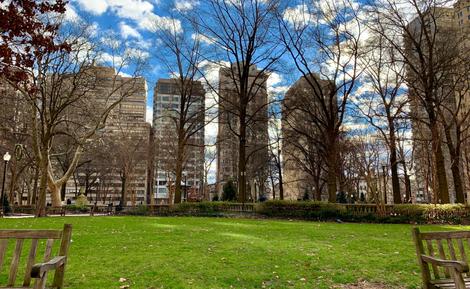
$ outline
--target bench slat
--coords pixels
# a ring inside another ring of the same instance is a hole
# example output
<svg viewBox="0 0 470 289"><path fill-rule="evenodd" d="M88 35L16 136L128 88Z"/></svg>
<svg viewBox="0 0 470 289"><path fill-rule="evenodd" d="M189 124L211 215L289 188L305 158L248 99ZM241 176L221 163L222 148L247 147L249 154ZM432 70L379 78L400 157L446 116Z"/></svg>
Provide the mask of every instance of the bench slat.
<svg viewBox="0 0 470 289"><path fill-rule="evenodd" d="M62 235L62 231L52 230L0 230L0 239L60 239Z"/></svg>
<svg viewBox="0 0 470 289"><path fill-rule="evenodd" d="M457 260L454 248L453 240L451 238L447 238L447 243L450 255L450 256L452 259L453 260Z"/></svg>
<svg viewBox="0 0 470 289"><path fill-rule="evenodd" d="M7 246L8 244L8 239L3 239L5 240L0 240L0 273L2 268L5 255Z"/></svg>
<svg viewBox="0 0 470 289"><path fill-rule="evenodd" d="M32 241L30 250L27 263L23 285L24 286L26 287L30 285L31 281L31 271L32 267L34 264L37 250L38 240L39 239L33 239Z"/></svg>
<svg viewBox="0 0 470 289"><path fill-rule="evenodd" d="M51 258L52 249L54 241L54 239L48 239L46 243L46 247L44 255L44 262L48 262Z"/></svg>
<svg viewBox="0 0 470 289"><path fill-rule="evenodd" d="M447 260L446 258L445 251L444 251L441 239L437 239L436 241L437 243L440 259ZM447 279L448 277L449 279L450 275L449 270L446 268L444 268L444 273Z"/></svg>
<svg viewBox="0 0 470 289"><path fill-rule="evenodd" d="M428 232L420 233L421 235L421 239L425 240L429 239L433 240L444 239L452 238L450 239L466 239L470 238L470 231L451 231L447 232Z"/></svg>
<svg viewBox="0 0 470 289"><path fill-rule="evenodd" d="M428 252L431 257L435 257L434 249L433 248L432 241L430 240L426 240L428 251ZM440 279L439 271L438 267L434 264L432 264L432 268L434 276L436 279Z"/></svg>
<svg viewBox="0 0 470 289"><path fill-rule="evenodd" d="M21 255L24 239L17 239L13 257L11 263L7 287L8 286L14 286L18 269L18 266Z"/></svg>

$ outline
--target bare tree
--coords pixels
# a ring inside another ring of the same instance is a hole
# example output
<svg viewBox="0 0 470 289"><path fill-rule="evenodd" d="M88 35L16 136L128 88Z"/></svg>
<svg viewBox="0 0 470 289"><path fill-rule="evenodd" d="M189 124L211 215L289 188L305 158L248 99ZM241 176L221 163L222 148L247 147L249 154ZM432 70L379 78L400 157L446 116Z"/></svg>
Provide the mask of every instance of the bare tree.
<svg viewBox="0 0 470 289"><path fill-rule="evenodd" d="M455 120L452 116L455 109L455 92L459 90L458 85L462 83L462 76L468 77L468 64L466 76L464 71L458 69L462 60L459 51L460 39L461 35L455 29L452 9L443 7L447 2L430 0L421 1L409 0L398 3L394 1L384 0L376 3L373 8L375 15L375 24L373 29L385 39L406 66L406 81L412 106L412 118L415 131L415 143L421 143L424 147L431 142L430 152L432 173L431 183L434 197L432 201L446 203L450 202L448 177L446 171L444 145L446 141L451 151L456 148L454 143L450 140L455 137L457 126ZM457 202L463 202L463 193L459 186L460 172L457 172L458 168L454 166L452 170ZM452 162L458 161L457 151L452 157ZM453 124L441 122L445 119L449 119ZM446 136L447 131L450 135Z"/></svg>
<svg viewBox="0 0 470 289"><path fill-rule="evenodd" d="M284 52L283 48L276 43L277 39L275 25L275 12L279 6L279 1L244 0L234 1L209 0L205 1L205 5L197 10L197 14L191 15L195 30L204 42L206 46L204 55L205 65L201 65L201 71L207 71L207 67L211 65L220 66L223 77L219 85L215 84L208 74L202 73L206 83L213 93L217 95L219 106L219 123L227 123L231 134L236 142L238 160L236 164L238 189L238 201L243 202L247 201L247 183L252 176L247 176L248 164L260 150L267 150L267 131L263 134L266 139L265 144L261 148L250 141L253 132L262 133L257 126L262 122L267 123L267 112L265 116L263 111L267 111L267 103L254 104L265 91L267 75ZM267 158L259 162L266 166ZM262 178L264 171L258 175Z"/></svg>
<svg viewBox="0 0 470 289"><path fill-rule="evenodd" d="M329 1L314 3L300 1L298 6L287 9L279 14L279 25L282 41L288 52L297 70L301 75L306 83L310 94L310 105L298 108L305 116L306 121L323 137L314 139L309 138L309 142L313 142L318 147L326 167L328 198L330 202L335 202L338 182L338 142L350 95L355 91L360 73L358 61L361 51L360 43L362 31L362 26L358 16L359 8L351 1L343 0L341 1ZM308 139L309 133L302 133Z"/></svg>
<svg viewBox="0 0 470 289"><path fill-rule="evenodd" d="M136 71L141 68L142 60L135 50L130 50L114 41L107 48L108 52L101 54L97 46L93 44L93 34L89 27L81 23L78 27L71 25L65 25L57 37L57 41L70 44L70 49L61 51L46 51L35 58L33 68L27 67L17 67L26 77L20 82L8 82L20 92L27 105L26 110L29 114L31 127L29 132L37 166L40 170L39 192L37 207L37 216L45 216L46 194L49 189L53 206L61 206L60 189L72 175L78 163L85 144L92 141L96 131L103 127L112 110L128 95L132 93L136 78L123 78L118 75L123 67L131 62L135 63ZM61 174L54 167L51 157L57 147L59 135L73 139L73 156L68 168ZM118 66L104 71L94 66L105 56L112 57L113 53L120 53L118 62L113 63ZM102 87L105 80L111 89L106 90ZM61 21L60 17L54 21Z"/></svg>
<svg viewBox="0 0 470 289"><path fill-rule="evenodd" d="M397 136L398 130L403 129L402 122L407 121L406 109L408 104L408 100L405 95L404 78L405 67L403 62L395 55L393 47L390 47L385 38L381 34L372 36L369 40L367 45L369 52L364 54L361 64L364 68L364 77L363 86L369 86L370 88L356 98L353 104L360 113L359 117L366 120L380 135L383 139L388 150L390 163L393 197L393 202L396 204L403 202L400 191L399 166L400 162L397 149Z"/></svg>
<svg viewBox="0 0 470 289"><path fill-rule="evenodd" d="M159 42L157 57L166 68L173 81L169 85L174 89L164 92L179 96L179 104L177 108L169 107L164 108L167 113L157 116L162 122L169 118L173 124L173 128L169 127L168 132L174 132L175 136L175 151L171 154L175 156L174 161L175 187L174 203L180 203L182 198L181 184L183 172L193 150L199 150L202 158L204 154L204 146L205 108L204 104L205 98L205 92L202 84L198 80L200 77L198 65L201 63L201 50L200 38L192 34L190 30L181 28L184 17L180 17L181 20L172 19L169 24L156 21L155 26L156 36ZM161 89L157 84L157 89Z"/></svg>
<svg viewBox="0 0 470 289"><path fill-rule="evenodd" d="M268 168L269 172L269 177L271 182L272 196L273 199L276 199L276 183L279 190L279 199L284 200L283 170L282 169L282 138L281 121L277 112L279 109L277 106L273 105L270 109L269 132L270 130L269 151L269 164Z"/></svg>

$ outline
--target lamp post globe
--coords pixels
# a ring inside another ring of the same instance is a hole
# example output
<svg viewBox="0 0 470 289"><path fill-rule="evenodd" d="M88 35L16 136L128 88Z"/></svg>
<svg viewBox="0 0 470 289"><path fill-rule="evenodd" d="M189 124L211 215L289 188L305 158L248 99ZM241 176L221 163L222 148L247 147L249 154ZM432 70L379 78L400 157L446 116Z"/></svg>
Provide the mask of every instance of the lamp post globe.
<svg viewBox="0 0 470 289"><path fill-rule="evenodd" d="M10 156L9 152L6 152L3 157L4 163L3 177L2 184L1 196L0 198L2 210L2 215L6 214L5 213L5 205L4 207L5 201L4 188L5 184L6 174L7 165L11 158L11 154Z"/></svg>
<svg viewBox="0 0 470 289"><path fill-rule="evenodd" d="M11 158L11 154L10 156L9 152L6 152L3 157L3 159L5 162L9 162Z"/></svg>

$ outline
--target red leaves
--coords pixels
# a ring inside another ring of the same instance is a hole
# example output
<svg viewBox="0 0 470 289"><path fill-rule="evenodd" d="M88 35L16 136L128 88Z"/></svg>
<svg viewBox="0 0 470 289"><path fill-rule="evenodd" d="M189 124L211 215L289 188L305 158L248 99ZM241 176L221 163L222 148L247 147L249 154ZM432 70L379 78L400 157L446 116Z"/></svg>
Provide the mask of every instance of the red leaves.
<svg viewBox="0 0 470 289"><path fill-rule="evenodd" d="M55 24L43 22L45 14L54 13L61 14L65 13L67 1L62 0L50 1L45 0L41 1L35 0L11 0L10 4L3 8L0 8L0 74L15 82L25 80L26 76L19 68L32 68L35 64L35 60L39 58L44 54L59 51L70 51L70 45L66 43L56 43L55 38L58 32L59 26ZM0 4L6 3L6 0L0 0Z"/></svg>

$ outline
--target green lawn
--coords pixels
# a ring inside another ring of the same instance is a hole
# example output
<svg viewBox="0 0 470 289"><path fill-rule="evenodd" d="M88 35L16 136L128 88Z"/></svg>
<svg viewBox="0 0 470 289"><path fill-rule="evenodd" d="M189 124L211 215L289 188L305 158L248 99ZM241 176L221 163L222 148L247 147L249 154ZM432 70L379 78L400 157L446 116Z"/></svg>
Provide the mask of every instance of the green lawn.
<svg viewBox="0 0 470 289"><path fill-rule="evenodd" d="M204 218L102 217L66 217L60 218L26 219L0 219L0 228L61 228L64 222L73 224L73 239L68 266L66 270L66 288L98 289L115 288L127 284L133 288L328 288L333 284L352 283L359 279L415 288L419 287L420 277L414 254L409 225L349 224L323 223L292 221ZM6 269L2 268L0 281L5 280ZM437 230L443 228L427 226L424 230ZM128 282L120 283L119 278L127 278Z"/></svg>

